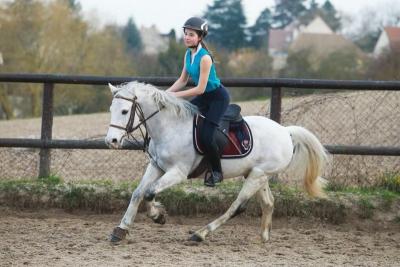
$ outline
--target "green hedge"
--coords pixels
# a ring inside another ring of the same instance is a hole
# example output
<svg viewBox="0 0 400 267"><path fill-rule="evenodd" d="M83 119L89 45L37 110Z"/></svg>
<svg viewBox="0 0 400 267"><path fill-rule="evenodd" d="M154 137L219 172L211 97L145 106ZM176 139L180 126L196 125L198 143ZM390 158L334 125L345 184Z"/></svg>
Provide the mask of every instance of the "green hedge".
<svg viewBox="0 0 400 267"><path fill-rule="evenodd" d="M40 209L45 208L61 208L69 211L77 209L89 210L98 213L110 213L122 211L126 209L133 191L139 182L114 183L110 181L65 182L54 176L48 178L36 180L0 180L0 205L18 208ZM371 219L377 211L381 212L394 213L394 217L398 216L400 201L400 193L383 188L365 189L343 188L339 191L328 191L328 199L313 199L304 194L302 190L285 186L280 184L272 184L271 187L275 200L274 217L286 216L307 217L312 216L333 223L342 223L350 216L355 216L366 219ZM200 181L191 181L171 188L156 196L156 200L162 203L170 215L197 215L206 213L215 214L221 214L227 210L236 197L241 187L242 181L225 181L217 187L212 189L204 187ZM260 216L261 210L255 198L251 198L247 206L246 214L250 216ZM142 212L145 207L141 207Z"/></svg>

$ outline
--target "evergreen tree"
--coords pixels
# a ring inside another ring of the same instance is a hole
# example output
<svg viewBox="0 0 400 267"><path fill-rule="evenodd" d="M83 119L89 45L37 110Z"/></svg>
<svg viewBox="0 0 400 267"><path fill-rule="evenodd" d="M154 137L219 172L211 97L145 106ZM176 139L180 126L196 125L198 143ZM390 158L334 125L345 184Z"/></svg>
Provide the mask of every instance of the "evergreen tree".
<svg viewBox="0 0 400 267"><path fill-rule="evenodd" d="M81 3L80 5L79 1L75 0L67 0L68 4L72 10L76 12L80 12L81 8Z"/></svg>
<svg viewBox="0 0 400 267"><path fill-rule="evenodd" d="M168 34L169 39L176 40L176 34L175 29L171 29L169 33Z"/></svg>
<svg viewBox="0 0 400 267"><path fill-rule="evenodd" d="M249 28L250 36L250 45L256 48L259 48L263 46L263 44L267 43L271 26L272 15L270 9L266 8L261 13L253 26Z"/></svg>
<svg viewBox="0 0 400 267"><path fill-rule="evenodd" d="M180 43L176 43L178 42L176 40L171 38L169 42L169 46L167 51L163 52L158 55L158 60L160 68L159 75L166 76L176 75L180 73L181 73L183 66L183 56L185 53L186 48Z"/></svg>
<svg viewBox="0 0 400 267"><path fill-rule="evenodd" d="M305 14L298 18L301 23L306 25L312 21L318 13L320 16L320 9L319 4L315 1L317 0L311 0L310 5L310 7L303 13Z"/></svg>
<svg viewBox="0 0 400 267"><path fill-rule="evenodd" d="M340 29L341 27L341 19L337 12L337 11L330 1L328 0L327 0L323 5L321 8L321 16L332 29L334 31L336 31Z"/></svg>
<svg viewBox="0 0 400 267"><path fill-rule="evenodd" d="M246 37L245 30L246 20L242 5L241 0L215 0L211 6L207 6L207 10L204 16L209 24L209 33L207 40L215 44L216 46L225 48L229 50L234 50L242 47L245 45Z"/></svg>
<svg viewBox="0 0 400 267"><path fill-rule="evenodd" d="M127 49L131 51L140 51L142 48L142 43L140 33L136 26L135 22L134 22L133 18L129 18L128 23L124 26L122 31L123 37L125 41Z"/></svg>
<svg viewBox="0 0 400 267"><path fill-rule="evenodd" d="M325 1L325 3L320 7L316 1L312 0L310 4L310 7L304 12L302 16L298 18L301 23L306 25L307 24L311 22L316 16L320 16L328 25L334 32L340 29L341 27L341 19L336 10L329 0Z"/></svg>
<svg viewBox="0 0 400 267"><path fill-rule="evenodd" d="M319 6L316 0L311 0L309 9L310 11L314 11L318 10Z"/></svg>
<svg viewBox="0 0 400 267"><path fill-rule="evenodd" d="M298 18L303 15L306 11L307 10L304 4L304 0L276 0L277 4L276 3L274 14L273 13L272 26L275 28L283 28L288 25L297 18Z"/></svg>

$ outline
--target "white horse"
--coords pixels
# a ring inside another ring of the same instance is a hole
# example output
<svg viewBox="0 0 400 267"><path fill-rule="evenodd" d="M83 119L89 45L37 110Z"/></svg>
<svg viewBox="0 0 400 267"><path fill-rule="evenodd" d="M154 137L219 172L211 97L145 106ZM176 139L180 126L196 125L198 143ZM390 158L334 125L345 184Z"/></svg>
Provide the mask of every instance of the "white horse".
<svg viewBox="0 0 400 267"><path fill-rule="evenodd" d="M124 239L135 218L140 202L145 199L148 210L148 216L158 223L165 223L165 211L160 204L154 201L155 196L164 190L186 180L188 176L199 164L203 156L197 153L192 142L193 116L198 110L186 100L177 98L166 92L160 90L151 85L137 82L132 82L116 87L109 85L113 95L113 100L110 108L111 114L111 121L105 141L110 148L121 148L124 140L129 132L140 123L146 123L148 133L151 138L148 149L150 157L150 162L140 183L132 195L129 206L118 227L116 227L111 235L111 242L118 242ZM305 189L311 196L324 197L320 174L327 157L327 153L317 138L310 132L302 127L294 126L285 127L265 117L259 116L248 116L244 117L252 131L254 146L250 154L244 158L234 159L222 159L222 165L223 173L225 178L242 176L246 179L236 199L224 214L209 224L193 233L190 239L196 241L203 241L209 233L214 231L228 220L240 212L251 197L256 194L262 209L261 230L261 237L263 241L269 240L271 227L274 199L269 187L268 179L273 175L291 169L304 178ZM134 122L134 113L138 114L140 122Z"/></svg>

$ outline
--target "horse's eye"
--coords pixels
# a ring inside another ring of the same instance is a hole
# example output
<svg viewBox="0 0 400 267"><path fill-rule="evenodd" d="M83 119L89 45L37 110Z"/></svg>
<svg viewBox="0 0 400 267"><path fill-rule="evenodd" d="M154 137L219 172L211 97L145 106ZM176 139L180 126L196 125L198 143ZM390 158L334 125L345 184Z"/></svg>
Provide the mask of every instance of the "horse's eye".
<svg viewBox="0 0 400 267"><path fill-rule="evenodd" d="M128 112L128 110L122 110L122 115L126 115Z"/></svg>

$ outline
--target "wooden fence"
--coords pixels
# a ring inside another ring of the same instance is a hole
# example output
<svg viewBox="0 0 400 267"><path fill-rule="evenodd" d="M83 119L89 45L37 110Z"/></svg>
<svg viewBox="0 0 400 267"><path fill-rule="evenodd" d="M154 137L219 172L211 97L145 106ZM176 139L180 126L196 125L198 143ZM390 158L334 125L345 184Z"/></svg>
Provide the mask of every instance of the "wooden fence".
<svg viewBox="0 0 400 267"><path fill-rule="evenodd" d="M40 148L40 154L39 177L45 177L50 175L50 149L109 149L103 141L61 140L52 140L53 111L53 102L54 86L57 84L73 84L106 85L109 83L118 84L136 80L142 82L150 83L157 86L170 86L177 79L174 77L115 77L63 75L53 74L0 74L0 82L15 83L43 83L43 89L41 139L4 138L0 138L0 147L21 147ZM228 87L254 87L271 88L270 109L270 118L278 122L281 120L281 116L282 88L324 89L347 90L357 90L396 91L400 91L400 82L396 81L366 81L354 80L350 81L334 80L301 79L265 78L223 78L222 83ZM343 146L331 145L325 145L326 149L333 154L360 155L400 156L400 147ZM140 149L139 146L130 144L123 149Z"/></svg>

